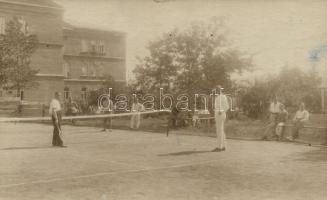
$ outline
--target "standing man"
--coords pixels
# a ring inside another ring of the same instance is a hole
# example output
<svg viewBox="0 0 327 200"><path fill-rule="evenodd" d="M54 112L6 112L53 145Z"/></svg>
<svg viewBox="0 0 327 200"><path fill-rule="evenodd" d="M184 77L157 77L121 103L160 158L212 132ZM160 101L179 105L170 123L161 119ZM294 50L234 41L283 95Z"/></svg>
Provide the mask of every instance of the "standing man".
<svg viewBox="0 0 327 200"><path fill-rule="evenodd" d="M282 140L284 135L284 131L285 127L284 127L288 118L288 113L286 109L285 110L285 106L284 104L280 104L280 111L281 111L278 116L277 119L276 135L280 138L277 139L280 141Z"/></svg>
<svg viewBox="0 0 327 200"><path fill-rule="evenodd" d="M293 119L293 123L292 136L287 138L288 140L293 141L293 140L298 138L299 136L299 131L309 119L309 112L305 109L305 105L302 101L299 106L299 110L296 113Z"/></svg>
<svg viewBox="0 0 327 200"><path fill-rule="evenodd" d="M228 101L226 96L222 93L223 88L219 85L217 87L218 91L219 89L219 94L215 96L215 113L216 131L217 137L218 147L213 150L213 152L216 152L225 151L226 147L226 136L224 130L224 123L226 119L226 112L228 111L229 107Z"/></svg>
<svg viewBox="0 0 327 200"><path fill-rule="evenodd" d="M54 129L53 130L53 134L52 145L54 146L65 147L67 147L63 145L63 142L60 136L61 132L61 128L62 112L60 101L60 96L62 95L58 92L55 92L54 97L51 102L50 104L49 111L50 116L51 114Z"/></svg>
<svg viewBox="0 0 327 200"><path fill-rule="evenodd" d="M277 140L278 136L276 135L277 119L277 118L280 112L281 112L280 107L281 103L278 100L277 96L276 95L274 96L269 108L270 114L270 121L264 132L264 137L263 135L262 140L267 140L270 134L271 136L272 134L272 138L276 138Z"/></svg>
<svg viewBox="0 0 327 200"><path fill-rule="evenodd" d="M109 98L104 98L103 102L103 106L102 110L101 110L103 114L113 114L114 110L114 108L112 100ZM103 126L103 130L101 130L105 132L107 127L107 122L109 122L109 132L113 131L112 130L112 117L108 117L110 118L104 118Z"/></svg>
<svg viewBox="0 0 327 200"><path fill-rule="evenodd" d="M131 125L130 123L131 129L138 129L140 125L141 116L140 112L144 111L144 107L141 103L140 104L138 99L136 96L135 101L132 105L131 112L134 113L136 113L131 116Z"/></svg>

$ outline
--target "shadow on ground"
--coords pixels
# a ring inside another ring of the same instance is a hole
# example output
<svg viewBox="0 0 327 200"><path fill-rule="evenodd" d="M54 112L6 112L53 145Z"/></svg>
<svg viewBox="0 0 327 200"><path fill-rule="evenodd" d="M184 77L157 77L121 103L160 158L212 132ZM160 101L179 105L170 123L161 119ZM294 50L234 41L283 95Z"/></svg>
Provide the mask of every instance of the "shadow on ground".
<svg viewBox="0 0 327 200"><path fill-rule="evenodd" d="M21 150L36 149L42 149L55 148L51 146L42 146L38 147L34 146L36 147L12 147L4 148L0 149L1 150Z"/></svg>
<svg viewBox="0 0 327 200"><path fill-rule="evenodd" d="M212 151L180 151L182 152L177 152L165 154L160 154L157 156L175 156L190 155L195 154L208 153Z"/></svg>

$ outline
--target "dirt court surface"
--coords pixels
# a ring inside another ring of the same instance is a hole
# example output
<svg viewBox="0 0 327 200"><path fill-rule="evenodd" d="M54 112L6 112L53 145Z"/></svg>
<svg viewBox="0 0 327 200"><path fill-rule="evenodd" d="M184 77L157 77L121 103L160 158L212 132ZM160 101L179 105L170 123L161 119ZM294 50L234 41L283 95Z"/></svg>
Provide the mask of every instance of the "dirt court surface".
<svg viewBox="0 0 327 200"><path fill-rule="evenodd" d="M57 148L51 147L52 127L48 125L36 124L27 124L0 123L0 199L28 199L79 200L83 199L96 200L113 200L117 199L140 200L182 199L195 200L236 200L247 199L254 200L299 199L308 200L327 199L327 148L321 147L311 147L298 144L275 142L228 140L228 149L224 152L209 152L214 148L216 143L215 138L171 134L168 138L163 134L150 133L134 131L113 130L113 132L100 132L98 128L66 126L62 127L65 133L64 140L68 148Z"/></svg>

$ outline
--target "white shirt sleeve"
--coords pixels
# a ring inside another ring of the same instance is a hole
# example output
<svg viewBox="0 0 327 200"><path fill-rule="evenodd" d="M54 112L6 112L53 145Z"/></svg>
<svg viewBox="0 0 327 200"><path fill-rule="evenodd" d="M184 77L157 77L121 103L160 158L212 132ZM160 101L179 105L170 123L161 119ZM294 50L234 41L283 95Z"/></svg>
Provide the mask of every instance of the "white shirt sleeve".
<svg viewBox="0 0 327 200"><path fill-rule="evenodd" d="M309 112L305 110L303 114L303 119L300 121L304 122L307 122L309 119Z"/></svg>
<svg viewBox="0 0 327 200"><path fill-rule="evenodd" d="M228 99L226 95L224 95L225 99L225 111L229 110L230 108Z"/></svg>
<svg viewBox="0 0 327 200"><path fill-rule="evenodd" d="M53 107L54 106L53 99L50 103L49 108L49 114L52 115Z"/></svg>

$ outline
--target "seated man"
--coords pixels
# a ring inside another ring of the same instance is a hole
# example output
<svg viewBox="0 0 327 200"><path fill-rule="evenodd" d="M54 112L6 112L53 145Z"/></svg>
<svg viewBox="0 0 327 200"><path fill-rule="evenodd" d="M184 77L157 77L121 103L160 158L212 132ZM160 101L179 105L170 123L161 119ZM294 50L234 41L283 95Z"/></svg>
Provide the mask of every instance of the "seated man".
<svg viewBox="0 0 327 200"><path fill-rule="evenodd" d="M292 136L287 138L288 140L293 141L293 140L298 138L299 136L299 130L305 125L303 124L309 120L309 113L306 109L305 111L305 104L302 102L299 107L299 109L296 113L293 120L293 125Z"/></svg>
<svg viewBox="0 0 327 200"><path fill-rule="evenodd" d="M284 132L284 126L288 118L288 113L286 109L285 110L285 106L284 104L280 104L280 112L277 117L277 124L278 122L276 129L276 135L278 136L278 140L282 140Z"/></svg>
<svg viewBox="0 0 327 200"><path fill-rule="evenodd" d="M271 103L269 108L270 116L269 123L265 128L264 134L262 138L262 140L268 140L268 139L270 136L275 139L279 138L278 137L276 134L277 121L277 117L280 112L280 104L282 104L278 101L277 96L274 96L274 97Z"/></svg>

